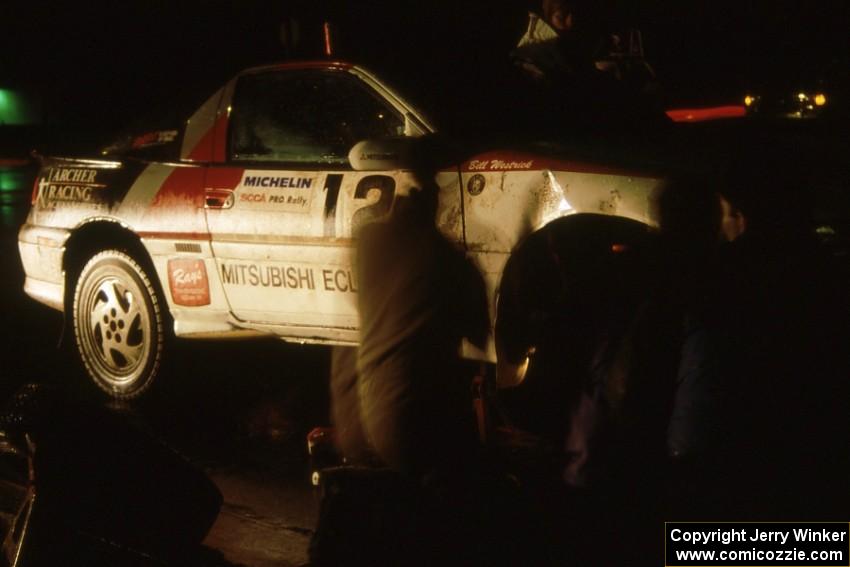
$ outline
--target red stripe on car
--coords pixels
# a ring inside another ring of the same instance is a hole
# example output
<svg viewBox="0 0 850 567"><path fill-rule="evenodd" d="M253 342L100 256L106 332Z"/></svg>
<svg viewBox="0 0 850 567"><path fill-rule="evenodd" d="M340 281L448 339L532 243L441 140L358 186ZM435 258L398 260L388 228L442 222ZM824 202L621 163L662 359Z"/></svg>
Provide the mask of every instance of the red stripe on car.
<svg viewBox="0 0 850 567"><path fill-rule="evenodd" d="M198 209L204 209L204 184L205 172L204 168L194 167L176 167L165 180L151 203L151 210L166 208L172 211L185 208Z"/></svg>
<svg viewBox="0 0 850 567"><path fill-rule="evenodd" d="M213 151L216 129L217 131L216 124L204 134L186 158L191 161L207 162L213 160Z"/></svg>
<svg viewBox="0 0 850 567"><path fill-rule="evenodd" d="M212 146L212 157L211 161L219 163L225 162L227 158L226 155L227 139L228 115L223 115L218 117L213 129L214 140Z"/></svg>

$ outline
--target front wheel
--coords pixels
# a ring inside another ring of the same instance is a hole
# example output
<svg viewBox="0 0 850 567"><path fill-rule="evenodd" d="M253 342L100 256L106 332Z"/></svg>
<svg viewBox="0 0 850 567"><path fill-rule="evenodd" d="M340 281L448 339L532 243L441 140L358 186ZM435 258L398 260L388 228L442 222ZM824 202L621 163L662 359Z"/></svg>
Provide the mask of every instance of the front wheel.
<svg viewBox="0 0 850 567"><path fill-rule="evenodd" d="M126 253L116 250L105 250L94 255L84 266L76 283L73 307L73 320L76 344L85 368L98 387L114 398L123 399L135 398L149 388L159 369L164 343L164 331L162 307L152 282L140 264Z"/></svg>

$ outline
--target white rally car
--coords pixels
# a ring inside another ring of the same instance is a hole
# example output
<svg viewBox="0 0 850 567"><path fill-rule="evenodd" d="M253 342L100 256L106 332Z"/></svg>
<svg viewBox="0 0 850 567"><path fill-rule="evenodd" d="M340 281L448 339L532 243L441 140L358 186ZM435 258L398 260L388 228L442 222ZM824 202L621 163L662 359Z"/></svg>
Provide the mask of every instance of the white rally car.
<svg viewBox="0 0 850 567"><path fill-rule="evenodd" d="M436 129L430 119L366 69L344 62L307 62L252 68L230 80L175 129L155 129L124 139L95 159L44 158L33 190L32 209L19 234L19 248L26 275L25 290L31 297L69 314L81 359L94 381L111 396L130 399L145 391L157 373L171 324L176 337L219 338L241 335L269 335L305 343L352 344L358 342L357 285L352 267L352 236L358 227L387 213L395 196L407 193L413 181L397 155L404 138L432 134ZM649 195L661 182L659 176L637 168L604 166L549 147L547 151L531 152L498 147L466 156L437 174L440 190L439 229L466 251L484 274L494 317L501 273L511 252L521 240L559 217L582 212L603 213L653 224ZM496 362L493 340L485 352L465 348L467 357Z"/></svg>

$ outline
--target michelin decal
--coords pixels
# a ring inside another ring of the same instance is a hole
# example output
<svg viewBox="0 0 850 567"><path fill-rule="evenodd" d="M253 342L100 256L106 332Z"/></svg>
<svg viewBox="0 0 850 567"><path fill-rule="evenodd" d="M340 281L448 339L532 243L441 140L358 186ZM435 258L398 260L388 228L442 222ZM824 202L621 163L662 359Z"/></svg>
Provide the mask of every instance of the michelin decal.
<svg viewBox="0 0 850 567"><path fill-rule="evenodd" d="M317 182L317 175L304 175L297 172L277 172L266 170L246 170L236 189L236 201L238 207L259 210L288 212L308 214L311 210L312 198Z"/></svg>

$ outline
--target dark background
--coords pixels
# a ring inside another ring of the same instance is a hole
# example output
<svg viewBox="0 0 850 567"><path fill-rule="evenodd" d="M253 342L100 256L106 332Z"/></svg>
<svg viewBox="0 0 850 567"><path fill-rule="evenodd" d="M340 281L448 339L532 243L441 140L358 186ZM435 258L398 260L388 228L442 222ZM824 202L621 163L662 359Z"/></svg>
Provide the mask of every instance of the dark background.
<svg viewBox="0 0 850 567"><path fill-rule="evenodd" d="M13 0L0 4L0 88L26 89L40 99L46 125L109 131L126 125L129 120L160 104L172 104L181 97L209 92L245 66L291 58L322 57L321 23L333 23L336 57L405 73L426 90L433 70L448 74L456 88L467 88L502 63L525 29L527 9L537 9L540 3L517 0L498 2L477 0L381 1L350 1L334 0L259 2L133 0L122 2L25 2ZM671 105L737 100L753 84L784 81L800 84L824 76L846 85L850 47L850 3L839 0L593 0L588 17L610 28L641 28L647 57L656 69ZM297 21L300 41L286 45L281 39L281 26L291 27Z"/></svg>
<svg viewBox="0 0 850 567"><path fill-rule="evenodd" d="M9 323L0 327L0 341L5 347L0 372L0 400L5 400L24 381L77 386L90 397L97 397L66 335L62 349L55 348L63 327L62 315L26 297L15 237L29 207L36 161L24 159L33 147L46 154L105 143L112 133L159 107L176 107L203 99L243 67L274 61L322 57L322 22L333 23L336 57L404 75L416 99L437 97L439 89L481 89L486 77L504 67L508 54L526 28L526 10L540 6L538 1L433 0L382 2L327 0L286 2L141 0L77 2L0 1L0 88L25 92L41 105L40 121L28 126L0 126L0 257L5 259L0 287L0 309ZM124 411L202 466L225 494L225 508L207 543L241 565L264 565L273 551L281 550L279 565L302 564L308 536L314 526L317 506L310 491L304 437L311 427L327 423L328 352L324 347L292 345L271 339L254 343L177 341L170 365L149 397ZM845 88L850 67L850 1L785 0L587 0L596 8L593 16L613 28L641 28L647 57L656 69L670 106L740 102L745 91L770 81L798 85L826 76ZM850 237L842 239L848 202L847 128L829 128L830 138L806 131L810 143L837 165L820 171L821 183L840 204L821 207L837 250L850 250ZM300 42L281 42L281 29L298 21ZM739 134L723 130L723 141Z"/></svg>

